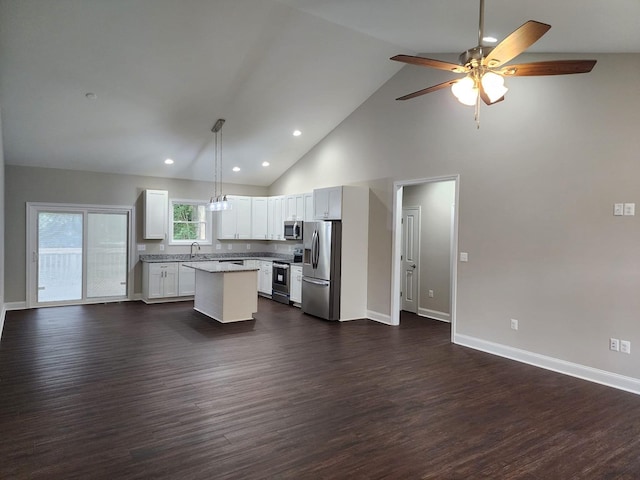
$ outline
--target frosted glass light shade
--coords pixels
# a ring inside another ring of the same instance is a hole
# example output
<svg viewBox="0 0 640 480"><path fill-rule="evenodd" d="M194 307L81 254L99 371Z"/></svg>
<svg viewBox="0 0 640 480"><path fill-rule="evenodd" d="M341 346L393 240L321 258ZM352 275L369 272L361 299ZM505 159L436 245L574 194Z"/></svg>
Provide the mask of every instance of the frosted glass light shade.
<svg viewBox="0 0 640 480"><path fill-rule="evenodd" d="M478 95L478 89L474 80L471 76L468 76L453 84L451 88L452 92L459 102L465 105L472 106L476 104Z"/></svg>
<svg viewBox="0 0 640 480"><path fill-rule="evenodd" d="M504 79L502 76L492 72L488 72L483 75L481 80L482 86L489 99L492 103L498 100L505 95L508 90L504 85Z"/></svg>

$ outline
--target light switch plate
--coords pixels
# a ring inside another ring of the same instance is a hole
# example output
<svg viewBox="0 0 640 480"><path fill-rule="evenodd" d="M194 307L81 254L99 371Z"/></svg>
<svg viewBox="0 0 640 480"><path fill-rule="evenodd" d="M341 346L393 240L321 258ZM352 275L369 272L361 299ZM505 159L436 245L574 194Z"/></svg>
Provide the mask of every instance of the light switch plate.
<svg viewBox="0 0 640 480"><path fill-rule="evenodd" d="M137 247L137 251L145 251L146 249L146 245L144 244L138 244Z"/></svg>
<svg viewBox="0 0 640 480"><path fill-rule="evenodd" d="M460 261L463 262L468 262L468 253L466 252L460 252Z"/></svg>
<svg viewBox="0 0 640 480"><path fill-rule="evenodd" d="M622 216L624 213L624 204L620 203L615 203L614 206L614 210L613 215L616 216Z"/></svg>
<svg viewBox="0 0 640 480"><path fill-rule="evenodd" d="M631 345L630 341L622 340L620 342L620 352L627 354L630 354L631 352Z"/></svg>
<svg viewBox="0 0 640 480"><path fill-rule="evenodd" d="M635 214L635 203L625 203L624 206L624 215L627 216L634 216Z"/></svg>
<svg viewBox="0 0 640 480"><path fill-rule="evenodd" d="M164 244L160 244L159 247L160 251L164 251L165 250L165 246Z"/></svg>
<svg viewBox="0 0 640 480"><path fill-rule="evenodd" d="M219 244L216 244L216 250L220 250L221 248L221 244L217 243Z"/></svg>
<svg viewBox="0 0 640 480"><path fill-rule="evenodd" d="M232 250L233 246L232 244L228 244L227 248L228 250Z"/></svg>

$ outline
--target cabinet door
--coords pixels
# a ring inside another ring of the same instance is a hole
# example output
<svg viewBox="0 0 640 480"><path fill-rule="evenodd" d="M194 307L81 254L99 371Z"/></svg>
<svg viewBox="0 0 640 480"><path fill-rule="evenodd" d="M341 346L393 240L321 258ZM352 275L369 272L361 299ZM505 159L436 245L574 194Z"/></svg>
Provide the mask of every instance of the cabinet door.
<svg viewBox="0 0 640 480"><path fill-rule="evenodd" d="M236 210L237 219L236 230L236 239L251 239L251 197L235 197L233 203L233 209Z"/></svg>
<svg viewBox="0 0 640 480"><path fill-rule="evenodd" d="M287 195L285 198L285 220L291 221L296 219L296 204L294 195Z"/></svg>
<svg viewBox="0 0 640 480"><path fill-rule="evenodd" d="M252 197L251 200L252 204L251 221L251 238L256 239L264 240L269 238L268 233L268 199L265 197Z"/></svg>
<svg viewBox="0 0 640 480"><path fill-rule="evenodd" d="M297 303L301 303L302 299L302 267L298 266L291 266L290 291L290 301Z"/></svg>
<svg viewBox="0 0 640 480"><path fill-rule="evenodd" d="M342 220L342 187L334 187L329 189L328 190L328 219L333 220Z"/></svg>
<svg viewBox="0 0 640 480"><path fill-rule="evenodd" d="M315 189L313 192L313 216L314 220L323 220L328 217L329 209L329 193L327 189Z"/></svg>
<svg viewBox="0 0 640 480"><path fill-rule="evenodd" d="M275 240L284 240L285 197L279 196L274 198L274 209L273 238Z"/></svg>
<svg viewBox="0 0 640 480"><path fill-rule="evenodd" d="M178 277L178 288L179 296L190 296L195 294L195 270L192 268L186 267L180 263Z"/></svg>
<svg viewBox="0 0 640 480"><path fill-rule="evenodd" d="M303 221L310 222L314 220L313 203L313 193L304 193L303 196Z"/></svg>
<svg viewBox="0 0 640 480"><path fill-rule="evenodd" d="M163 297L173 297L178 296L178 263L170 263L164 265Z"/></svg>
<svg viewBox="0 0 640 480"><path fill-rule="evenodd" d="M143 237L146 239L165 239L168 213L168 192L161 190L145 190L143 199L144 211Z"/></svg>
<svg viewBox="0 0 640 480"><path fill-rule="evenodd" d="M295 204L295 216L294 220L303 220L304 218L304 194L297 194L294 196Z"/></svg>
<svg viewBox="0 0 640 480"><path fill-rule="evenodd" d="M232 209L216 212L214 212L214 218L217 223L217 231L218 233L217 238L220 240L230 240L236 238L237 211L231 200L232 205Z"/></svg>
<svg viewBox="0 0 640 480"><path fill-rule="evenodd" d="M263 262L265 263L264 274L264 293L271 295L272 293L272 262Z"/></svg>
<svg viewBox="0 0 640 480"><path fill-rule="evenodd" d="M161 268L162 264L156 263L150 263L145 265L148 270L148 277L146 297L149 298L159 298L163 296L163 291L162 287L164 276L163 269Z"/></svg>

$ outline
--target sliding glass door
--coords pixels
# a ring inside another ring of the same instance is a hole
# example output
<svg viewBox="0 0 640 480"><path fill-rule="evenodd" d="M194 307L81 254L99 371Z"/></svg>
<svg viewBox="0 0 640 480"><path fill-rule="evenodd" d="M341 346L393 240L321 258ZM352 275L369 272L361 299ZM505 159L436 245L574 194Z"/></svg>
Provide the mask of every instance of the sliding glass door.
<svg viewBox="0 0 640 480"><path fill-rule="evenodd" d="M127 208L28 204L28 250L31 254L28 260L27 297L28 306L38 306L62 304L76 304L123 299L127 299L129 282L129 252L132 209Z"/></svg>

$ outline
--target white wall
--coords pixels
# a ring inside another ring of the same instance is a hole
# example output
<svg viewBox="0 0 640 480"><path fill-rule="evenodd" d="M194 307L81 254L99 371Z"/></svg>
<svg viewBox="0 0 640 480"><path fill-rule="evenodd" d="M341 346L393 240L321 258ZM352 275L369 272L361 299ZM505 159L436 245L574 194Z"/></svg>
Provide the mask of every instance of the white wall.
<svg viewBox="0 0 640 480"><path fill-rule="evenodd" d="M6 236L2 236L6 242L8 254L6 258L6 280L5 298L7 302L24 302L26 298L26 275L25 271L26 253L26 202L39 202L136 206L136 236L138 244L146 244L145 254L174 253L188 253L190 246L170 246L164 241L142 239L142 221L143 215L141 194L146 189L168 190L170 198L208 200L212 190L212 183L165 178L110 174L30 167L22 167L6 165L6 207L3 211L11 227ZM246 252L247 242L251 245L253 251L260 249L265 250L266 242L224 241L221 250L215 250L216 240L212 246L201 246L201 253ZM224 186L225 193L244 195L266 195L266 188L230 184ZM141 293L141 270L137 266L135 276L134 293ZM165 250L160 250L160 244L165 244Z"/></svg>
<svg viewBox="0 0 640 480"><path fill-rule="evenodd" d="M446 90L401 103L394 98L450 78L446 72L411 66L405 67L274 184L269 191L309 190L319 186L358 183L370 186L368 309L389 315L391 288L391 213L393 181L460 174L459 249L469 253L469 263L458 264L457 334L493 345L525 351L587 367L640 379L640 333L638 288L640 267L640 217L613 217L614 202L640 202L640 164L638 160L640 113L640 54L545 55L544 59L596 58L598 63L590 74L553 77L511 78L507 82L510 89L504 102L481 110L481 129L476 129L472 108L461 106ZM633 354L627 355L608 351L608 337L631 340ZM510 318L520 320L520 330L510 330ZM541 58L531 55L522 61L535 61Z"/></svg>

